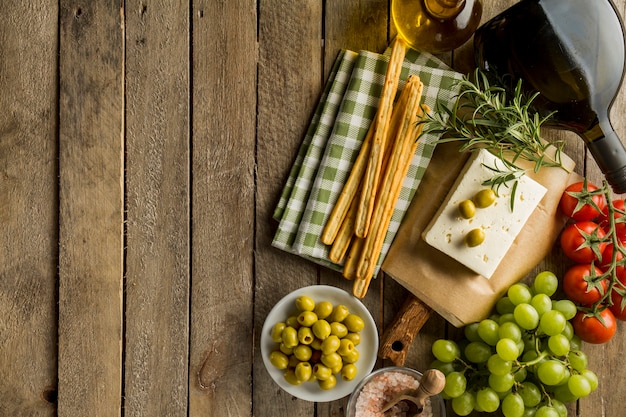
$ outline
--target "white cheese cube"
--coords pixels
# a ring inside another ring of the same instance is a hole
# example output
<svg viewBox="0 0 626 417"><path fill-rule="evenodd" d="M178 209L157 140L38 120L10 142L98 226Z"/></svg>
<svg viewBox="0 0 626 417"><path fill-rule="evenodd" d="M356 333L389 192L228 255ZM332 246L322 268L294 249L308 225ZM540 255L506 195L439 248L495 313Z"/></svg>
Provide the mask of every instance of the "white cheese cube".
<svg viewBox="0 0 626 417"><path fill-rule="evenodd" d="M503 160L485 150L480 150L473 153L433 219L423 232L422 237L428 244L450 256L473 271L487 278L491 277L528 219L547 191L543 186L526 175L522 175L518 180L513 209L511 209L511 197L513 182L501 185L497 190L498 194L493 204L485 208L476 208L475 215L469 219L462 218L459 211L459 204L465 200L471 200L477 192L490 187L481 184L494 177L494 171L488 167L506 170ZM465 244L465 237L472 229L482 228L486 237L480 245L470 247Z"/></svg>

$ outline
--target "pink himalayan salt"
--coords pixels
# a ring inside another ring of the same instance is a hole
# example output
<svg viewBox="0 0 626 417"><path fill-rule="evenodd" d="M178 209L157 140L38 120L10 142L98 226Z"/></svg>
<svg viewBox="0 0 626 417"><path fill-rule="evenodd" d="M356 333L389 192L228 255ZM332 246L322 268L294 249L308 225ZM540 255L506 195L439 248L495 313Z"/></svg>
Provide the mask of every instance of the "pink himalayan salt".
<svg viewBox="0 0 626 417"><path fill-rule="evenodd" d="M408 406L401 402L386 413L381 412L383 406L396 395L405 390L416 390L419 386L419 381L412 376L401 372L391 371L375 375L363 388L356 401L356 417L407 417ZM432 417L432 409L430 399L426 399L424 409L420 417Z"/></svg>

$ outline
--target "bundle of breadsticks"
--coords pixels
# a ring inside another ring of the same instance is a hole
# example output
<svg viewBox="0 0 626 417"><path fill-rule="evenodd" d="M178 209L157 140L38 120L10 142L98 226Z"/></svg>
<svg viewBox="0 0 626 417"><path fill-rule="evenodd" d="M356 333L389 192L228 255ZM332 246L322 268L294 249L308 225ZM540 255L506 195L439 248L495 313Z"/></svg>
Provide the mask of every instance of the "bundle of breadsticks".
<svg viewBox="0 0 626 417"><path fill-rule="evenodd" d="M418 143L421 125L416 122L429 110L420 104L423 86L419 76L413 74L409 76L403 89L395 103L402 65L406 51L406 43L399 37L393 41L390 58L376 115L371 125L347 180L326 224L321 237L322 242L331 246L329 257L335 263L344 262L343 276L353 281L353 295L362 299L366 294L382 249L393 211Z"/></svg>

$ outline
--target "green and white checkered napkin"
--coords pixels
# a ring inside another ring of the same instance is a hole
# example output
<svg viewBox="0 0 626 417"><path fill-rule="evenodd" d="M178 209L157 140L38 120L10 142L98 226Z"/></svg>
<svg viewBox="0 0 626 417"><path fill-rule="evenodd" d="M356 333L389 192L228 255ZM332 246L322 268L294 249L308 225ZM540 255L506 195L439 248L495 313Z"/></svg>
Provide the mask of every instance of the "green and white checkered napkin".
<svg viewBox="0 0 626 417"><path fill-rule="evenodd" d="M279 223L272 245L283 250L293 253L335 270L341 270L342 266L331 262L328 258L330 248L320 241L321 233L353 165L370 124L376 113L388 63L390 49L384 55L363 51L359 53L345 50L339 53L278 203L273 216ZM418 74L424 84L423 102L434 109L437 98L450 101L456 93L455 82L463 76L452 70L434 56L408 49L406 54L398 88L402 89L409 74ZM422 135L395 208L375 274L377 273L432 156L437 138L433 135Z"/></svg>

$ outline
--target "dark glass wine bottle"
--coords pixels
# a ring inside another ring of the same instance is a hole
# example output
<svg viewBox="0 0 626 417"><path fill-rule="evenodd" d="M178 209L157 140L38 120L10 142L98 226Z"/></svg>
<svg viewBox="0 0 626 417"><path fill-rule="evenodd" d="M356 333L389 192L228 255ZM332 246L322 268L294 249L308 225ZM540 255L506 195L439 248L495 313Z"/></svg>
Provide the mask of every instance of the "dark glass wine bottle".
<svg viewBox="0 0 626 417"><path fill-rule="evenodd" d="M512 86L520 79L528 92L538 91L540 94L534 103L535 110L544 115L556 111L550 125L571 130L580 135L614 191L621 194L626 192L626 150L611 124L609 117L610 108L620 88L624 71L625 49L623 25L613 5L610 0L522 0L483 25L476 32L474 38L475 58L477 66L489 73L496 75L505 85Z"/></svg>

